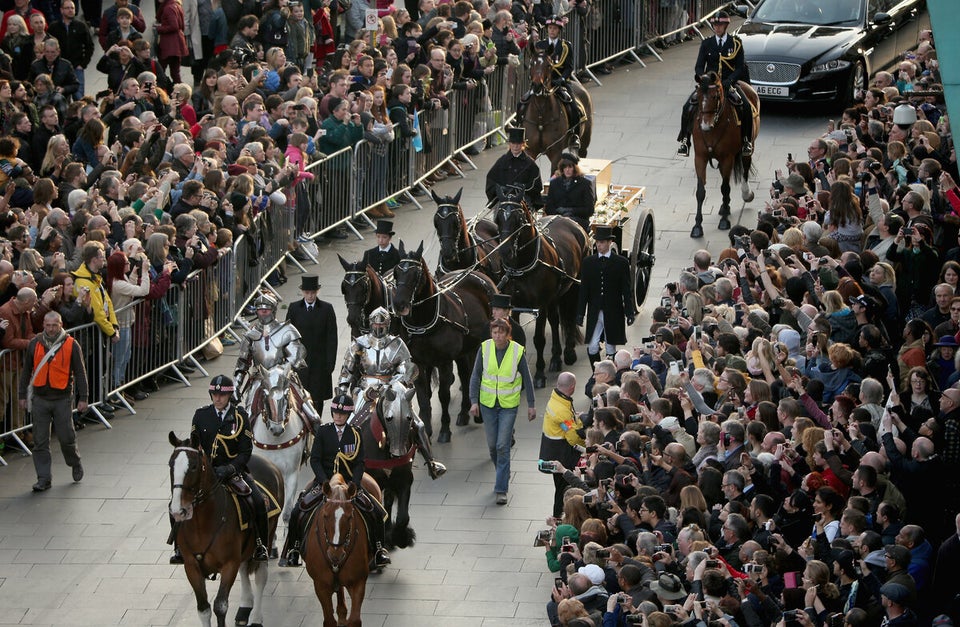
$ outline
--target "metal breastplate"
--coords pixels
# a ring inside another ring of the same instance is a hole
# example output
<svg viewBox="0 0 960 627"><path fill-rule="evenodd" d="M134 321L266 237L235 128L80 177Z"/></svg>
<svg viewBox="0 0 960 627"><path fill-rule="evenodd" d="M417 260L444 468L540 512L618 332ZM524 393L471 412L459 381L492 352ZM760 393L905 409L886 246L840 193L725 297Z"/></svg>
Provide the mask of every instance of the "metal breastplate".
<svg viewBox="0 0 960 627"><path fill-rule="evenodd" d="M291 324L274 321L259 329L250 332L246 338L250 341L251 353L254 364L270 368L290 362L293 367L301 367L303 363L304 351L298 330Z"/></svg>
<svg viewBox="0 0 960 627"><path fill-rule="evenodd" d="M358 338L351 347L344 365L343 377L349 377L351 373L357 376L356 385L364 389L375 383L384 382L398 375L402 378L406 378L410 369L409 365L410 356L407 348L403 341L393 335L379 340L366 335Z"/></svg>

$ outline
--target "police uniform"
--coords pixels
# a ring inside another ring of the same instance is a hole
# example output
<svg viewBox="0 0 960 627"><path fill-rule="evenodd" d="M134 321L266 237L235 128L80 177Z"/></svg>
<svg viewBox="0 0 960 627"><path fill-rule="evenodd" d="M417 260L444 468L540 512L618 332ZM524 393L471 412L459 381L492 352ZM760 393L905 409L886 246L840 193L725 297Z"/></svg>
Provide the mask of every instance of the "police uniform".
<svg viewBox="0 0 960 627"><path fill-rule="evenodd" d="M360 487L363 474L365 470L364 456L360 432L357 428L347 424L342 427L342 436L338 432L338 427L332 423L325 423L316 434L310 456L310 464L314 474L316 485L321 485L335 474L340 474L346 480L351 481Z"/></svg>
<svg viewBox="0 0 960 627"><path fill-rule="evenodd" d="M487 174L485 190L488 201L493 202L498 198L498 186L513 186L522 187L525 191L525 199L530 206L537 209L544 205L542 195L543 185L539 168L536 163L526 152L522 151L515 157L510 150L496 161ZM508 142L521 144L525 142L523 128L508 128Z"/></svg>
<svg viewBox="0 0 960 627"><path fill-rule="evenodd" d="M588 356L592 364L600 359L599 346L595 347L598 353L591 353L591 348L598 343L602 334L608 353L613 354L617 345L627 343L625 323L632 323L636 314L633 301L629 261L611 249L606 256L594 254L584 258L580 275L581 282L579 292L577 310L577 324L582 324L586 313L585 340L588 344ZM613 239L610 227L601 226L596 229L595 239Z"/></svg>
<svg viewBox="0 0 960 627"><path fill-rule="evenodd" d="M370 265L379 275L383 276L394 268L401 260L399 249L390 242L385 250L381 250L378 245L365 251L360 265ZM375 234L382 234L392 236L396 233L392 230L393 224L391 221L383 220L378 220L376 227Z"/></svg>

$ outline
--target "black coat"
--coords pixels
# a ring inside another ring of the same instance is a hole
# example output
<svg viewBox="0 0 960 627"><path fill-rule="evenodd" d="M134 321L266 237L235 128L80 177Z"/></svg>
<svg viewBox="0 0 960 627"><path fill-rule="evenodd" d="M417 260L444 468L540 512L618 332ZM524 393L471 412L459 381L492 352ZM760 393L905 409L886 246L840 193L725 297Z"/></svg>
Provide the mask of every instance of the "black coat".
<svg viewBox="0 0 960 627"><path fill-rule="evenodd" d="M497 197L497 186L515 185L520 186L527 190L525 196L528 203L535 208L539 208L543 206L542 190L543 186L539 168L534 160L523 151L517 158L508 151L496 161L487 174L485 191L488 201L494 201Z"/></svg>
<svg viewBox="0 0 960 627"><path fill-rule="evenodd" d="M712 36L702 41L695 67L696 76L698 77L711 71L717 72L721 79L723 86L727 88L739 81L749 82L749 74L746 66L742 43L737 37L727 34L722 48L718 43L716 36ZM734 56L730 59L730 55Z"/></svg>
<svg viewBox="0 0 960 627"><path fill-rule="evenodd" d="M253 438L249 419L244 408L231 403L226 410L226 416L222 424L212 403L195 411L192 423L192 433L197 435L201 447L211 459L214 467L231 464L241 473L245 473L252 453L253 445Z"/></svg>
<svg viewBox="0 0 960 627"><path fill-rule="evenodd" d="M292 323L300 333L302 343L305 349L307 366L298 371L301 381L316 403L332 397L332 383L331 376L336 364L337 354L337 325L335 312L331 304L317 299L309 312L303 299L291 303L287 313L286 320Z"/></svg>
<svg viewBox="0 0 960 627"><path fill-rule="evenodd" d="M329 480L335 473L340 473L347 482L351 480L360 488L365 466L361 435L358 429L349 425L345 426L342 439L338 439L336 427L333 423L327 423L321 426L315 437L311 452L310 463L317 485Z"/></svg>
<svg viewBox="0 0 960 627"><path fill-rule="evenodd" d="M578 321L583 319L586 313L586 323L585 338L591 338L601 310L604 315L604 339L607 344L620 345L626 343L626 319L634 319L636 311L634 306L629 263L626 258L611 251L609 259L604 260L598 255L590 255L583 260L580 276L581 282L579 293L577 311Z"/></svg>
<svg viewBox="0 0 960 627"><path fill-rule="evenodd" d="M60 42L62 58L66 59L75 66L86 68L90 63L94 50L94 43L87 23L75 17L68 26L61 21L55 21L49 25L48 33Z"/></svg>
<svg viewBox="0 0 960 627"><path fill-rule="evenodd" d="M594 213L596 202L596 195L593 183L582 176L577 176L570 179L565 179L561 175L551 178L545 206L546 215L562 215L572 219L589 232L590 220Z"/></svg>
<svg viewBox="0 0 960 627"><path fill-rule="evenodd" d="M399 262L401 258L398 248L391 244L390 249L385 252L381 252L378 247L374 247L365 251L361 263L363 265L370 265L379 275L384 275L395 267Z"/></svg>
<svg viewBox="0 0 960 627"><path fill-rule="evenodd" d="M30 69L30 80L34 81L39 74L49 74L55 87L61 87L63 96L69 100L79 90L79 84L73 67L70 62L65 59L61 56L54 61L51 67L44 58L34 61Z"/></svg>

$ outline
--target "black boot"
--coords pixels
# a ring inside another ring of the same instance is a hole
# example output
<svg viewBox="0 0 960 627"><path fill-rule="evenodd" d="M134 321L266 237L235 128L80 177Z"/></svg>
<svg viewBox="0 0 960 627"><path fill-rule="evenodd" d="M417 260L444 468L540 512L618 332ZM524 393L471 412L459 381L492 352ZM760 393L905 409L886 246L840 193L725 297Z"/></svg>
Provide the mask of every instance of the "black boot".
<svg viewBox="0 0 960 627"><path fill-rule="evenodd" d="M753 134L752 133L753 113L749 102L745 101L741 107L741 125L742 143L741 154L744 158L752 156L754 149L752 141Z"/></svg>
<svg viewBox="0 0 960 627"><path fill-rule="evenodd" d="M576 101L572 100L567 104L568 114L568 118L570 122L571 136L568 144L570 149L575 151L579 151L581 147L580 134L582 130L584 122L580 108Z"/></svg>
<svg viewBox="0 0 960 627"><path fill-rule="evenodd" d="M175 522L172 517L168 515L169 523L170 521L171 530L168 536L167 544L173 544L173 553L168 562L175 565L184 563L183 557L177 544L176 539L179 523Z"/></svg>
<svg viewBox="0 0 960 627"><path fill-rule="evenodd" d="M523 127L525 112L529 103L529 100L532 94L528 90L521 98L517 105L516 114L513 123L513 127Z"/></svg>
<svg viewBox="0 0 960 627"><path fill-rule="evenodd" d="M689 157L690 137L697 108L696 94L693 94L684 105L681 115L681 128L677 140L681 144L677 152L678 156Z"/></svg>
<svg viewBox="0 0 960 627"><path fill-rule="evenodd" d="M255 562L265 562L269 560L269 554L268 547L270 543L266 509L263 499L263 496L258 489L253 489L248 497L248 503L253 514L253 519L254 531L256 535L256 546L252 558Z"/></svg>
<svg viewBox="0 0 960 627"><path fill-rule="evenodd" d="M372 510L368 516L370 535L370 547L373 558L373 566L377 568L381 568L392 563L387 551L383 546L385 534L385 526L384 522L387 515L381 504L371 497L369 499L372 504Z"/></svg>
<svg viewBox="0 0 960 627"><path fill-rule="evenodd" d="M290 519L288 523L286 540L278 562L278 567L295 567L300 566L301 532L300 525L301 520L300 499L293 508Z"/></svg>

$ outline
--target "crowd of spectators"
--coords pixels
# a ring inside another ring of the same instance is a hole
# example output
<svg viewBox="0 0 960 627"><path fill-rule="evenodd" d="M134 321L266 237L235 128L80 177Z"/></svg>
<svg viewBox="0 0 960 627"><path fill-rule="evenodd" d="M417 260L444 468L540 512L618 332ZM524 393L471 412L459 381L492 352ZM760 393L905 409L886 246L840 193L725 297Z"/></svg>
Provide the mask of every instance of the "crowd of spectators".
<svg viewBox="0 0 960 627"><path fill-rule="evenodd" d="M649 338L597 364L585 390L591 409L544 430L545 437L558 435L574 455L545 455L540 470L553 473L557 491L553 513L537 539L557 580L546 610L552 625L740 626L744 627L950 625L960 618L960 580L953 571L960 541L960 268L960 203L956 151L943 107L936 52L929 30L893 73L879 71L864 94L807 146L807 159L789 157L754 228L734 227L724 251L696 250L691 265L664 289ZM552 399L580 396L560 380Z"/></svg>

